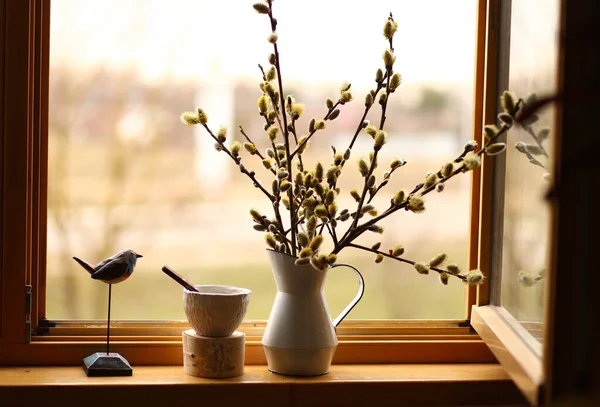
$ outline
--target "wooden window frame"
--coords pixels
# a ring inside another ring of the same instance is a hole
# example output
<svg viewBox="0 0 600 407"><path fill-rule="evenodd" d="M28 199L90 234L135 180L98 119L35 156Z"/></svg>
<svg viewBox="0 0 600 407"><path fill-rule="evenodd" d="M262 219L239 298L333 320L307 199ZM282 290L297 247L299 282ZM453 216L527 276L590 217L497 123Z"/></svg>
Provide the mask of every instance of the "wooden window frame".
<svg viewBox="0 0 600 407"><path fill-rule="evenodd" d="M599 164L597 157L600 147L595 122L600 106L597 96L600 92L600 83L597 72L600 65L600 54L595 40L600 22L600 3L592 0L573 1L560 0L560 8L557 92L553 102L556 110L553 138L555 156L551 173L553 178L548 199L551 211L549 248L543 329L543 347L505 310L498 305L488 290L481 290L473 309L471 323L527 399L532 405L598 405L600 398L598 387L600 383L600 351L597 345L600 335L600 325L592 323L595 314L600 308L600 298L595 291L600 283L596 267L595 254L598 237L592 226L598 224L599 199L589 186L598 184L595 178ZM498 74L503 54L506 43L500 37L503 23L502 10L509 2L498 0L488 0L488 28L486 49L491 57L487 58L485 87L484 120L489 123L495 118L499 93L507 84ZM486 222L493 222L495 214L492 206L493 164L485 157L481 174L487 189L482 190L481 227L485 231ZM494 271L496 259L491 255L492 244L480 244L480 265ZM563 135L578 135L567 142ZM481 234L482 238L493 239L492 235ZM494 283L495 277L492 272L490 280Z"/></svg>
<svg viewBox="0 0 600 407"><path fill-rule="evenodd" d="M490 232L480 234L485 241L480 246L478 268L489 271L486 290L480 291L471 314L471 324L481 337L488 345L498 360L503 365L526 398L533 404L539 403L543 385L542 362L539 345L503 307L498 306L500 277L495 270L501 270L501 259L494 247L502 244L502 235L497 226L503 223L502 213L495 204L499 197L494 187L501 181L498 171L503 173L505 165L505 155L493 157L484 156L482 163L482 178L484 187L481 192L481 228ZM503 90L508 89L508 73L510 49L510 1L488 0L485 70L482 122L487 123L494 123L500 108L499 97ZM500 198L504 198L502 190Z"/></svg>
<svg viewBox="0 0 600 407"><path fill-rule="evenodd" d="M2 181L2 215L0 220L2 233L0 280L0 365L78 365L84 357L96 351L102 342L104 329L96 322L46 321L45 314L46 219L48 128L49 19L50 0L26 0L22 1L0 0L0 20L5 28L0 35L0 113L3 125L0 141L3 155L0 177ZM338 331L340 341L333 363L495 363L495 358L482 340L469 326L471 307L478 298L485 298L488 287L484 286L465 288L466 304L464 321L348 321L341 324ZM161 365L182 364L180 332L188 327L183 322L115 322L110 329L116 335L111 343L115 351L126 355L131 364ZM486 1L479 0L477 16L477 44L473 134L481 143L481 128L485 51ZM481 179L479 172L475 171L472 176L469 267L474 268L479 262L479 246L486 243L480 208ZM240 329L248 334L246 364L266 364L260 339L265 321L245 321ZM48 335L28 337L25 321L26 308L25 286L31 286L31 329Z"/></svg>

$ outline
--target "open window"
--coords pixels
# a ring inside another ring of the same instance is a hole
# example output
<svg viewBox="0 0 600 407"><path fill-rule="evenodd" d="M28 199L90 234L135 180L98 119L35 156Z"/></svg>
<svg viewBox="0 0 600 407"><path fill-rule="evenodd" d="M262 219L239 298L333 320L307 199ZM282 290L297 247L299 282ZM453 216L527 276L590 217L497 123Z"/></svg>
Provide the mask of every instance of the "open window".
<svg viewBox="0 0 600 407"><path fill-rule="evenodd" d="M553 111L552 135L545 143L555 156L548 162L550 213L545 274L540 275L538 266L526 270L536 282L530 287L524 287L514 269L506 268L498 248L506 248L498 228L505 225L498 212L505 171L511 158L492 166L492 160L484 160L482 172L473 173L468 224L468 267L479 267L489 275L485 285L457 293L464 296L464 310L451 319L411 321L347 321L338 329L341 339L334 363L471 362L494 362L490 348L532 402L540 401L545 390L552 400L578 387L584 392L587 381L575 383L573 377L590 377L592 357L596 348L586 345L597 328L584 329L590 310L597 309L597 297L590 291L599 284L592 270L591 224L598 202L591 192L595 161L585 154L597 151L598 138L589 129L599 106L589 90L597 91L597 53L587 33L594 32L594 16L599 15L596 2L570 2L568 14L566 0L554 8L543 6L552 16L541 27L561 27L563 42L554 66L557 84L543 90L553 89L561 100L545 107L540 120ZM48 158L50 51L50 2L46 0L12 1L0 0L0 17L3 29L0 33L0 109L2 160L0 171L2 182L2 241L0 279L0 360L2 364L79 364L84 356L96 351L104 333L102 322L53 319L47 306L50 294L47 270ZM520 14L519 7L530 2L516 1L479 0L475 15L477 45L472 126L474 138L481 142L481 128L495 119L500 91L511 87L508 62L518 34L506 41ZM181 363L180 335L185 322L156 321L121 321L114 324L115 350L126 355L132 363L163 364ZM542 294L546 305L542 317L519 324L520 315L503 300L503 294L527 289L524 298L536 302ZM248 335L248 364L265 363L259 341L264 322L248 321L243 327ZM139 128L134 111L124 123L124 128ZM578 143L561 143L563 134L578 134ZM513 158L524 160L523 153L512 151ZM527 171L541 169L524 161ZM590 31L577 31L578 23ZM511 192L504 188L504 201ZM473 334L470 321L480 336ZM576 356L567 350L578 349ZM521 39L527 45L528 34ZM99 98L106 89L98 89Z"/></svg>
<svg viewBox="0 0 600 407"><path fill-rule="evenodd" d="M47 363L77 363L103 337L106 286L96 284L71 259L73 253L95 262L133 240L147 243L135 249L144 255L134 279L114 289L114 343L136 364L136 355L153 346L152 357L138 358L146 363L180 363L180 334L186 325L180 304L180 288L159 271L165 262L190 279L250 287L253 291L249 320L241 327L248 334L250 363L262 363L260 338L274 293L268 265L254 263L248 256L259 251L248 242L261 244L260 235L252 235L247 202L211 201L202 188L220 189L212 182L198 183L216 175L201 166L195 144L199 138L179 123L177 115L211 93L221 101L223 114L232 109L244 126L254 126L236 100L254 99L252 71L235 83L218 67L218 57L196 58L198 66L207 66L201 78L222 78L198 83L180 83L168 75L157 83L163 63L157 52L149 52L145 75L116 69L120 61L131 69L126 49L141 50L134 37L127 39L119 34L119 18L130 23L127 7L116 7L105 17L113 20L114 35L103 27L104 43L84 30L109 8L109 2L86 9L85 2L28 1L18 5L6 2L7 21L21 21L19 27L8 24L5 43L19 51L18 62L7 47L4 57L21 76L9 76L32 91L22 105L11 107L27 117L26 122L11 114L5 131L5 192L9 188L17 193L5 195L3 268L3 326L13 334L12 348L2 345L8 362L28 363L40 356ZM449 286L440 286L436 275L420 276L410 266L374 265L372 254L349 260L367 273L368 290L364 307L338 328L341 342L336 362L494 361L490 352L468 325L469 311L475 300L475 291L454 280ZM474 1L442 6L464 21L461 31L437 13L431 24L450 24L447 45L426 34L427 27L415 27L408 15L429 12L423 3L406 5L395 18L407 20L403 29L424 30L420 47L405 34L406 75L421 78L405 97L398 98L397 122L390 122L401 135L399 148L423 170L406 171L417 178L401 181L411 187L432 166L438 166L461 151L463 143L473 137L472 117L482 107L471 97L482 75L474 75L476 37L485 28L485 11ZM469 216L469 207L476 214L480 205L469 175L458 177L443 194L433 198L425 219L414 219L419 225L403 227L408 235L421 236L421 243L411 243L417 258L428 258L447 248L452 258L466 268L477 258L478 216ZM373 10L369 32L374 64L365 55L356 55L368 73L330 71L327 84L305 83L301 75L292 82L302 98L313 97L304 89L323 87L323 104L329 90L337 92L337 75L357 77L355 98L367 87L380 59L380 22L396 4L381 5L387 11ZM333 314L355 293L346 275L330 273L327 295ZM157 17L179 28L187 16L166 10L134 10L147 18L140 18L138 30ZM249 249L231 257L222 245L218 255L211 241L222 235L226 239L235 237L237 246ZM437 241L427 240L447 218L456 223ZM218 225L224 205L239 216L225 228ZM5 100L20 92L5 71ZM93 65L94 58L107 57L89 71L79 71L74 57ZM183 245L165 257L168 245L160 243L168 235ZM454 60L443 78L434 69L442 60ZM288 44L298 55L308 52L302 41ZM256 16L237 16L239 25L252 25ZM172 65L169 69L197 66L193 60ZM322 66L331 66L348 52L322 58L333 58ZM419 59L430 58L429 69L419 71ZM233 263L221 271L216 266L222 257ZM165 203L165 185L174 185L173 195ZM148 30L155 44L169 39ZM363 15L345 17L357 25L366 18ZM238 174L218 172L233 182ZM21 131L23 139L13 140L8 135ZM318 110L319 98L305 101ZM14 161L18 177L8 177ZM344 138L345 122L335 132ZM390 219L392 231L402 216ZM323 155L331 154L326 142L321 149ZM204 264L204 270L194 270L193 264ZM186 35L171 35L177 43ZM23 296L32 299L24 309ZM393 247L397 235L385 244ZM232 195L221 187L221 196ZM9 212L15 206L25 212ZM166 44L166 52L177 44Z"/></svg>
<svg viewBox="0 0 600 407"><path fill-rule="evenodd" d="M590 292L597 278L585 266L591 264L592 251L586 252L586 241L594 239L590 227L591 217L598 215L593 196L586 191L586 182L591 182L593 170L584 168L594 161L590 152L597 151L598 142L590 137L596 101L592 99L591 85L597 82L589 67L598 63L598 53L591 50L589 34L594 31L594 7L597 17L598 7L584 2L543 2L513 0L488 2L487 54L484 120L489 124L502 109L497 102L503 90L511 90L537 107L527 124L508 134L509 152L499 160L484 162L482 177L491 181L490 188L482 191L482 226L489 222L489 243L481 247L480 266L490 271L489 292L481 291L470 322L531 403L538 404L562 401L585 403L585 397L589 397L595 363L587 343L594 334L588 330L587 314L598 302ZM529 91L537 93L537 101L528 98Z"/></svg>

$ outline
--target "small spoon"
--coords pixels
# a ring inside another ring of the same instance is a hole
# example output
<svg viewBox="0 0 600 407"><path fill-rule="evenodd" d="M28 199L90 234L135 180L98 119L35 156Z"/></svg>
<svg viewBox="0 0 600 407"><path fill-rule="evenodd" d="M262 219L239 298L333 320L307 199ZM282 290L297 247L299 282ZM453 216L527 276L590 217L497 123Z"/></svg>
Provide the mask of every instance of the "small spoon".
<svg viewBox="0 0 600 407"><path fill-rule="evenodd" d="M162 270L162 271L172 278L188 290L194 292L200 292L197 288L187 281L182 277L168 267L163 265Z"/></svg>

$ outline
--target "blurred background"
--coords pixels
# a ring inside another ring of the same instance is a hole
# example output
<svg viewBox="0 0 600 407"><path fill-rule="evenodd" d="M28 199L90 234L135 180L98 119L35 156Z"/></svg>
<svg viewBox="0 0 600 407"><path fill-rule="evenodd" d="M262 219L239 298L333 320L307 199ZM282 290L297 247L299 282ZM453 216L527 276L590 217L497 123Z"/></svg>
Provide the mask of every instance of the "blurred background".
<svg viewBox="0 0 600 407"><path fill-rule="evenodd" d="M257 64L269 65L266 60L272 48L265 40L270 31L267 17L254 12L251 1L208 2L191 0L53 0L51 12L47 318L89 319L105 317L107 286L94 280L71 259L74 254L94 264L126 247L143 254L132 278L113 288L113 319L184 319L181 287L159 270L166 264L195 284L224 284L247 287L253 291L247 319L267 319L276 291L266 255L263 234L253 231L250 207L271 215L268 202L232 164L226 154L215 152L212 139L197 126L190 129L179 121L180 112L201 107L208 113L210 127L229 126L229 142L243 139L237 128L241 124L254 140L266 140L256 105L261 77ZM301 2L275 1L274 12L277 17L284 93L307 105L299 124L306 128L311 117L322 118L326 112L325 99L339 97L338 87L345 81L351 82L355 100L342 108L340 117L314 138L304 156L309 167L320 161L327 167L332 160L331 145L342 151L347 147L364 110L364 95L375 86L375 71L383 66L381 55L387 45L381 30L390 12L399 25L394 41L397 58L394 70L403 76L403 84L390 100L387 113L388 143L381 152L378 179L394 157L408 160L374 202L381 212L397 188L410 189L461 152L465 141L471 140L476 0L376 0L365 3L308 0ZM452 319L465 317L464 285L457 278L442 287L436 274L420 275L409 265L387 259L376 265L372 254L346 248L337 261L352 264L363 272L366 282L365 295L348 319ZM442 194L428 194L425 213L398 212L384 221L385 235L372 234L359 241L370 246L381 239L384 249L404 244L407 258L425 261L444 250L452 261L467 268L470 175L455 177ZM337 268L329 272L326 293L331 313L336 315L356 293L357 285L352 270ZM353 208L349 190L363 185L355 162L372 149L372 139L361 132L340 181L340 208ZM259 161L247 156L243 160L264 182L271 179ZM378 121L380 110L374 106L368 119Z"/></svg>

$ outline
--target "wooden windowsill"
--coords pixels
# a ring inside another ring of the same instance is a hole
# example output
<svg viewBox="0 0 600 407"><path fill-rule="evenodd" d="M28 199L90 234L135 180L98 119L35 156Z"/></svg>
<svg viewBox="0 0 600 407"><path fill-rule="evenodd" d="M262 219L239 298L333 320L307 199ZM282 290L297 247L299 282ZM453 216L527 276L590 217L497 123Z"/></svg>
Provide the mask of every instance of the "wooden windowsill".
<svg viewBox="0 0 600 407"><path fill-rule="evenodd" d="M0 367L0 405L7 406L53 405L68 406L113 406L164 405L168 407L198 405L289 406L331 406L470 405L524 405L524 399L501 366L496 364L394 364L390 365L334 365L328 375L307 378L283 376L270 373L264 365L246 366L243 376L229 379L205 379L184 375L182 366L134 366L133 377L88 378L81 367Z"/></svg>

